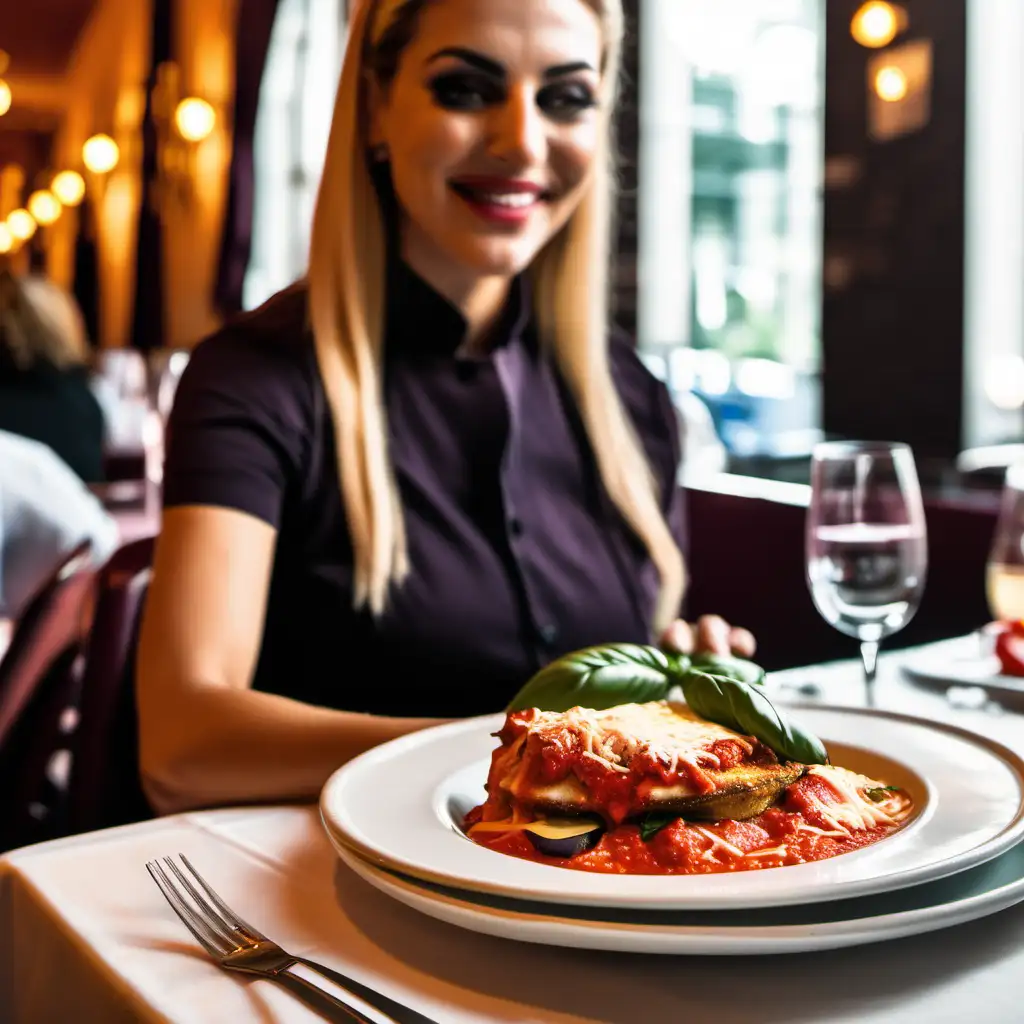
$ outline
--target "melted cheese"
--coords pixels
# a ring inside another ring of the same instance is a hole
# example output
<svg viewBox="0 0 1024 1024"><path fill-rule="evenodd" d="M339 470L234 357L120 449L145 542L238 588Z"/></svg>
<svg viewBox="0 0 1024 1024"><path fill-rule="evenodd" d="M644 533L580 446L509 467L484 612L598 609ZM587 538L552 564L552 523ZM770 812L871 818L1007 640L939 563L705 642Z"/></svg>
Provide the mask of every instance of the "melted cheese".
<svg viewBox="0 0 1024 1024"><path fill-rule="evenodd" d="M909 800L897 794L877 802L864 795L864 790L878 787L878 783L862 775L840 767L815 765L808 769L807 776L821 778L839 799L835 801L824 801L809 789L804 794L809 804L834 831L820 834L849 836L852 831L860 831L895 825L904 820L910 808ZM801 826L808 831L820 831L811 826Z"/></svg>
<svg viewBox="0 0 1024 1024"><path fill-rule="evenodd" d="M645 752L671 774L679 773L681 764L692 770L697 777L707 780L706 769L720 767L720 760L708 749L716 742L730 740L740 745L747 755L754 749L749 739L724 727L698 718L687 706L660 702L624 705L601 711L576 707L564 712L535 712L533 719L526 724L527 731L546 744L568 747L577 736L582 746L583 756L603 763L613 771L628 771L629 762L640 752Z"/></svg>

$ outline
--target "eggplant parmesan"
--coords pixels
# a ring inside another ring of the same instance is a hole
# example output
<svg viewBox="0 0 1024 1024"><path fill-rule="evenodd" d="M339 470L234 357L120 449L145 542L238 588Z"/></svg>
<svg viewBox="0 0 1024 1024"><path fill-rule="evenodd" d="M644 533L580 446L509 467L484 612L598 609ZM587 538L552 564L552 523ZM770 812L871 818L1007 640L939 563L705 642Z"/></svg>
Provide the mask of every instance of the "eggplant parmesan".
<svg viewBox="0 0 1024 1024"><path fill-rule="evenodd" d="M660 701L596 711L577 707L561 713L528 709L509 713L497 739L488 777L486 802L472 811L464 822L470 839L506 853L575 868L624 873L698 873L776 866L820 859L871 843L898 829L908 818L913 806L907 793L840 767L781 762L772 750L756 739L699 718L686 705Z"/></svg>

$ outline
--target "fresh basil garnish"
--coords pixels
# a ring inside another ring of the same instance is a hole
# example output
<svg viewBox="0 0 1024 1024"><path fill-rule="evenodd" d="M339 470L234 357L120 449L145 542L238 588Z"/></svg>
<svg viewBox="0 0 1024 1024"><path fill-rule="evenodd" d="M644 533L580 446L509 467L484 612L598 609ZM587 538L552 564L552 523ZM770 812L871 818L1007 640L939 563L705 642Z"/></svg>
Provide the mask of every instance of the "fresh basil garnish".
<svg viewBox="0 0 1024 1024"><path fill-rule="evenodd" d="M828 762L828 755L821 741L781 715L760 688L736 680L691 669L682 680L683 693L687 703L694 712L701 717L741 733L754 736L775 752L780 759L805 764L823 764Z"/></svg>
<svg viewBox="0 0 1024 1024"><path fill-rule="evenodd" d="M639 820L638 825L641 839L645 843L649 841L663 829L678 819L679 815L664 813L651 813Z"/></svg>
<svg viewBox="0 0 1024 1024"><path fill-rule="evenodd" d="M610 644L583 649L553 661L529 680L508 706L509 712L537 706L540 710L561 712L576 706L602 710L622 704L661 700L680 687L687 703L699 717L756 738L773 750L780 759L807 764L828 764L828 754L820 740L781 715L763 693L764 671L756 664L742 659L712 655L689 656L666 653L652 646L629 644Z"/></svg>
<svg viewBox="0 0 1024 1024"><path fill-rule="evenodd" d="M662 699L674 681L674 667L665 653L654 647L631 644L611 644L584 649L565 656L551 663L531 678L519 692L507 708L511 711L534 707L547 711L564 711L576 706L602 710L626 703L640 703Z"/></svg>
<svg viewBox="0 0 1024 1024"><path fill-rule="evenodd" d="M711 675L729 678L750 685L763 685L765 681L765 672L760 666L748 660L730 656L726 656L708 653L703 653L692 657L691 662L692 668Z"/></svg>
<svg viewBox="0 0 1024 1024"><path fill-rule="evenodd" d="M901 787L891 786L874 787L868 788L864 790L864 795L874 802L882 802L885 798L885 794L889 792L899 792Z"/></svg>

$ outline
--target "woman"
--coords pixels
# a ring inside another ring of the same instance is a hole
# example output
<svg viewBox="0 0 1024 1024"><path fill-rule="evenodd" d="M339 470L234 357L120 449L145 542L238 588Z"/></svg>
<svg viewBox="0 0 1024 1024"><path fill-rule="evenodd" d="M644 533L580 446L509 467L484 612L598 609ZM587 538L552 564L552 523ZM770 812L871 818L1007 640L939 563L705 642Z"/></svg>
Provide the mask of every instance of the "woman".
<svg viewBox="0 0 1024 1024"><path fill-rule="evenodd" d="M87 365L90 354L82 317L72 297L54 283L40 276L19 277L6 270L0 271L0 429L47 444L86 484L102 481L104 414L90 387Z"/></svg>
<svg viewBox="0 0 1024 1024"><path fill-rule="evenodd" d="M544 663L568 650L606 641L649 641L669 629L677 645L693 639L676 617L684 584L677 491L678 435L670 400L621 338L608 339L605 295L612 195L610 131L622 28L619 0L369 0L354 14L314 223L308 280L198 347L180 385L169 430L164 522L142 634L138 683L141 767L147 794L159 812L227 802L312 798L339 763L371 746L450 716L497 710ZM728 648L728 626L709 619L703 641ZM738 631L733 644L750 651L750 635Z"/></svg>

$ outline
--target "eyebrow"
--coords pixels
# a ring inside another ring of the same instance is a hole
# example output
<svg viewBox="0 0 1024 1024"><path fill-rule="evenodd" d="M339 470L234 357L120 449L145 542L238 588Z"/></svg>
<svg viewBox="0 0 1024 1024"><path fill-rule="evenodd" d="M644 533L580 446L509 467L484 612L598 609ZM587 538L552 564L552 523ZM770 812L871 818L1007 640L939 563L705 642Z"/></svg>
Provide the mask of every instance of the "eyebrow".
<svg viewBox="0 0 1024 1024"><path fill-rule="evenodd" d="M504 78L507 70L498 62L478 52L462 47L448 47L435 52L427 61L428 65L444 57L456 58L494 77ZM543 74L545 80L558 78L581 71L596 71L586 60L548 67Z"/></svg>

